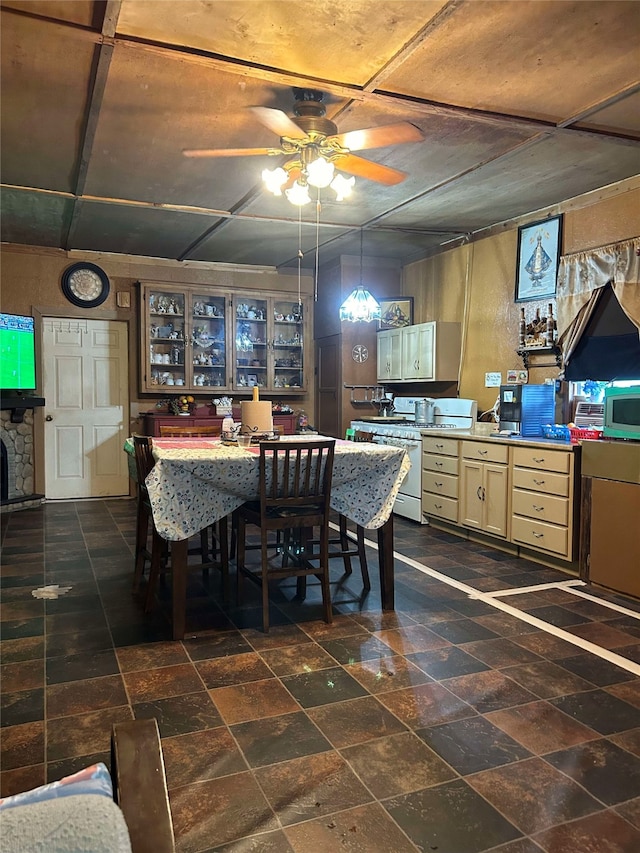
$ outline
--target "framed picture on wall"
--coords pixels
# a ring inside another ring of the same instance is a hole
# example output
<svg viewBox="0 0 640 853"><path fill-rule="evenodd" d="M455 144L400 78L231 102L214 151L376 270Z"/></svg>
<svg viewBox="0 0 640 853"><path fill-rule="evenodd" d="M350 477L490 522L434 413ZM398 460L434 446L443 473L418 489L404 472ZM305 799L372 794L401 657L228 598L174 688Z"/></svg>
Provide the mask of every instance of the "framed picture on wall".
<svg viewBox="0 0 640 853"><path fill-rule="evenodd" d="M556 292L557 274L561 251L562 215L553 217L518 228L518 250L516 272L516 285L515 302L530 301L554 297Z"/></svg>
<svg viewBox="0 0 640 853"><path fill-rule="evenodd" d="M379 299L381 307L381 319L379 320L378 331L382 330L398 328L413 325L413 297L398 296L400 297L383 297Z"/></svg>

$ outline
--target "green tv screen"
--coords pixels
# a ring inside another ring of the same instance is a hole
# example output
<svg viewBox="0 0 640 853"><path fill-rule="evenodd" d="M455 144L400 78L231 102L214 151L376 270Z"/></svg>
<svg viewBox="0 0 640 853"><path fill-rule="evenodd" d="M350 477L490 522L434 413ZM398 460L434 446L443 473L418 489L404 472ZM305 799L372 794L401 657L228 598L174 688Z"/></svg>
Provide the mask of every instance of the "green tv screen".
<svg viewBox="0 0 640 853"><path fill-rule="evenodd" d="M35 345L34 322L33 317L0 313L0 390L35 390L36 386L35 367Z"/></svg>

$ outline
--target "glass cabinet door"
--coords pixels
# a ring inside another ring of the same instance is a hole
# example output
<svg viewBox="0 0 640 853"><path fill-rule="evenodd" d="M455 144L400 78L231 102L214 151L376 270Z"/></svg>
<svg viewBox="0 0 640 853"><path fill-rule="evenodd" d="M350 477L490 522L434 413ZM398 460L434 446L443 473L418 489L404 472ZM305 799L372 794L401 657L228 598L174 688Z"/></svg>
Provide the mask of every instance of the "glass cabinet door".
<svg viewBox="0 0 640 853"><path fill-rule="evenodd" d="M271 387L277 389L302 389L304 385L303 338L303 303L274 299L272 303L273 309L273 338L272 342L273 356L273 366L270 381Z"/></svg>
<svg viewBox="0 0 640 853"><path fill-rule="evenodd" d="M146 372L147 384L153 386L185 386L190 380L185 365L186 337L185 296L183 292L169 289L149 288L144 291L147 302L148 321L147 325L148 337L146 343L148 358L148 367Z"/></svg>
<svg viewBox="0 0 640 853"><path fill-rule="evenodd" d="M268 301L251 296L238 296L233 298L235 364L233 381L235 389L251 388L255 386L261 389L269 388L268 375L268 334L267 329Z"/></svg>
<svg viewBox="0 0 640 853"><path fill-rule="evenodd" d="M205 294L196 292L190 295L191 347L190 356L193 388L197 389L203 387L228 388L226 320L226 304L224 295Z"/></svg>

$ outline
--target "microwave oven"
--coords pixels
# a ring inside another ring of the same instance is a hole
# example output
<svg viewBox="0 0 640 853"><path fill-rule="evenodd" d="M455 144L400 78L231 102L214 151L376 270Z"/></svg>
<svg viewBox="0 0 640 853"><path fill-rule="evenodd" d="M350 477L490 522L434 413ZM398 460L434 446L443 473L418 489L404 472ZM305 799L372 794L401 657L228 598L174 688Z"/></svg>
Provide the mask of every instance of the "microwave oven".
<svg viewBox="0 0 640 853"><path fill-rule="evenodd" d="M622 438L640 440L640 384L632 386L622 387L605 387L604 397L603 434L604 438Z"/></svg>

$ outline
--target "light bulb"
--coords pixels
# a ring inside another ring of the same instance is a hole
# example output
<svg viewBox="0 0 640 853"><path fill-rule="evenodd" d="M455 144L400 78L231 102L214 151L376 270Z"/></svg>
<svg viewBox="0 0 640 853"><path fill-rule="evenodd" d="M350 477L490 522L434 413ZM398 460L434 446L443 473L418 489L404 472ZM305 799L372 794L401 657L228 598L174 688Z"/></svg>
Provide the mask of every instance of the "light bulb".
<svg viewBox="0 0 640 853"><path fill-rule="evenodd" d="M325 188L330 184L334 176L334 164L322 157L319 157L307 165L307 180L310 185L319 188Z"/></svg>
<svg viewBox="0 0 640 853"><path fill-rule="evenodd" d="M342 174L337 174L334 178L330 185L336 194L336 200L341 201L351 195L352 190L355 184L355 177L351 177L347 180Z"/></svg>
<svg viewBox="0 0 640 853"><path fill-rule="evenodd" d="M267 189L275 195L278 196L282 195L282 186L288 181L288 174L282 167L278 167L274 170L264 169L262 173L262 177Z"/></svg>
<svg viewBox="0 0 640 853"><path fill-rule="evenodd" d="M301 206L311 201L309 194L308 187L299 183L298 181L295 181L292 187L284 191L288 201L297 206Z"/></svg>

